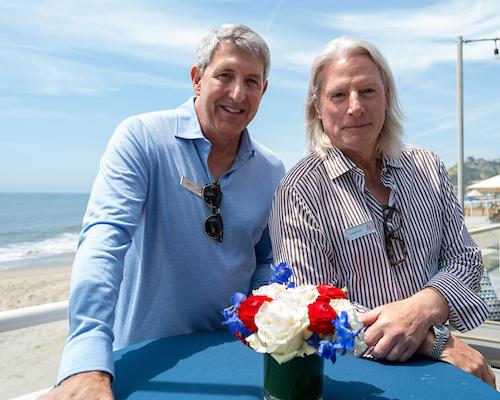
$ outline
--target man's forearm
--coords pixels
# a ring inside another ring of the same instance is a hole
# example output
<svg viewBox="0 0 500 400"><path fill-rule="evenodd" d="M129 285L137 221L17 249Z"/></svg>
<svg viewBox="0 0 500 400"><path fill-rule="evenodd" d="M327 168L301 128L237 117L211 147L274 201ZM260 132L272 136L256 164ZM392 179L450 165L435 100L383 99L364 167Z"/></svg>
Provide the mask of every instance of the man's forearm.
<svg viewBox="0 0 500 400"><path fill-rule="evenodd" d="M436 289L431 287L427 287L422 290L411 297L411 299L419 302L422 309L426 314L426 318L430 325L443 323L448 320L449 312L448 304L446 298Z"/></svg>

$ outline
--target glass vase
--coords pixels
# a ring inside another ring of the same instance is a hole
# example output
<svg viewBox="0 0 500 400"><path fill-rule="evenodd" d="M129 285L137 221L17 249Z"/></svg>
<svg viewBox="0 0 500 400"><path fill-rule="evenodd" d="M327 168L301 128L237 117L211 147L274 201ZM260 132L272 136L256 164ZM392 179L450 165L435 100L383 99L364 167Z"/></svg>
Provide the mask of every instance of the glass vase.
<svg viewBox="0 0 500 400"><path fill-rule="evenodd" d="M315 400L322 399L323 383L324 359L314 354L306 357L296 357L286 363L280 364L269 354L264 354L264 399L269 400Z"/></svg>

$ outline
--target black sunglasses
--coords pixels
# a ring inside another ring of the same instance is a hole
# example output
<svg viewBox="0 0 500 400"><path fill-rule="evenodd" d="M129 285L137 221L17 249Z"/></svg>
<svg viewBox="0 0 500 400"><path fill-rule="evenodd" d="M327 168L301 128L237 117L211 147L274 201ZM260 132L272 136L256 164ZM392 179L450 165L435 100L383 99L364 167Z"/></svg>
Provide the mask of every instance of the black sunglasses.
<svg viewBox="0 0 500 400"><path fill-rule="evenodd" d="M223 240L223 221L220 213L220 209L222 198L222 193L219 182L217 181L213 183L203 186L202 191L202 197L207 206L213 209L214 213L207 217L204 224L205 230L205 234L212 239L222 242Z"/></svg>
<svg viewBox="0 0 500 400"><path fill-rule="evenodd" d="M396 236L396 233L402 229L402 216L400 211L394 207L384 206L383 209L383 224L386 250L389 260L391 266L397 266L406 260L407 256L407 248L403 239Z"/></svg>

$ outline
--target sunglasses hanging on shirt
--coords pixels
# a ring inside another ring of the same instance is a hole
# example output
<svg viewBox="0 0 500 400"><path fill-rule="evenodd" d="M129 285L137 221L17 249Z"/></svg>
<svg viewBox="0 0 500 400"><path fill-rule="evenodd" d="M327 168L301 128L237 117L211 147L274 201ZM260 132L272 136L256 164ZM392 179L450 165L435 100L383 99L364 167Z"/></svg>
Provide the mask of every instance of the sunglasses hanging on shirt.
<svg viewBox="0 0 500 400"><path fill-rule="evenodd" d="M222 193L220 185L218 181L203 186L203 187L193 182L184 176L182 176L180 183L183 187L195 194L203 199L206 205L212 209L213 213L206 218L204 222L204 230L206 235L210 238L219 242L223 242L223 224L222 217L220 213L220 209L222 198Z"/></svg>
<svg viewBox="0 0 500 400"><path fill-rule="evenodd" d="M213 208L213 214L209 215L205 220L204 226L205 228L205 234L209 237L219 242L223 242L223 223L220 211L220 207L222 198L222 194L219 182L217 181L213 183L203 186L202 191L202 197L208 207Z"/></svg>
<svg viewBox="0 0 500 400"><path fill-rule="evenodd" d="M389 260L391 266L396 266L404 262L407 257L407 249L406 244L402 238L395 235L402 229L402 216L400 211L394 207L384 206L383 209L383 224L386 250Z"/></svg>

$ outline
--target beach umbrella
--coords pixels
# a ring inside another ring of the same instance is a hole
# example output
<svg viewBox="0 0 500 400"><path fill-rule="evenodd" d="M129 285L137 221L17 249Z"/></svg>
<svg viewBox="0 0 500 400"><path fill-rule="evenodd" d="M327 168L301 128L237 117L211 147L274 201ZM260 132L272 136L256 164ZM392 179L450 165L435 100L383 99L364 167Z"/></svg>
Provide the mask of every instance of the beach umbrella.
<svg viewBox="0 0 500 400"><path fill-rule="evenodd" d="M491 193L500 193L500 175L495 176L476 183L472 185L468 186L468 190L477 190L482 193L488 192Z"/></svg>
<svg viewBox="0 0 500 400"><path fill-rule="evenodd" d="M479 190L475 189L468 191L465 196L466 197L479 197L483 195Z"/></svg>

